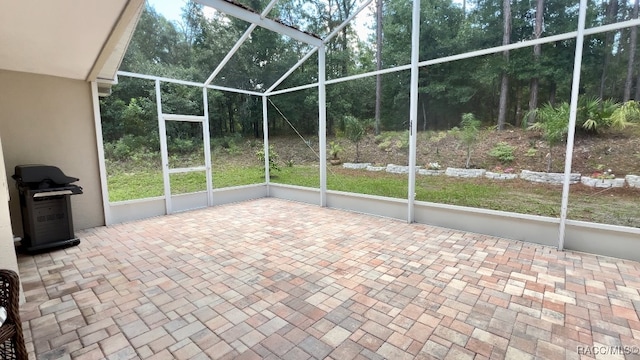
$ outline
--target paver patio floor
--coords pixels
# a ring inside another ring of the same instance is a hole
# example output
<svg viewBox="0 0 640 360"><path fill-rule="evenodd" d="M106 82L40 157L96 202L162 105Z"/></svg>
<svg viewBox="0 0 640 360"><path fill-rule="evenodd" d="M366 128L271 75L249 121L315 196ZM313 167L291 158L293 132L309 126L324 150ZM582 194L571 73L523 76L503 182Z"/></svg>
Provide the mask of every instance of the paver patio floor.
<svg viewBox="0 0 640 360"><path fill-rule="evenodd" d="M33 256L19 256L19 267L27 301L21 311L28 348L36 359L260 359L423 359L531 359L625 358L624 354L604 358L595 352L627 350L626 358L637 358L640 347L640 263L555 249L531 244L268 198L76 232L82 240L80 246Z"/></svg>

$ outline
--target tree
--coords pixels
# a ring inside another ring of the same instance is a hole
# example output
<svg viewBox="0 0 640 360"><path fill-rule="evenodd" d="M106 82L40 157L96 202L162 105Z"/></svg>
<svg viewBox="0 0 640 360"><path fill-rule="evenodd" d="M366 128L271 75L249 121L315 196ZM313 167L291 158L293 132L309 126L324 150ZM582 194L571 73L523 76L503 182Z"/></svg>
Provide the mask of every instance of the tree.
<svg viewBox="0 0 640 360"><path fill-rule="evenodd" d="M462 142L466 148L466 160L465 167L468 168L470 167L471 154L472 147L478 142L480 130L481 122L475 118L475 116L471 113L467 113L462 115L460 138Z"/></svg>
<svg viewBox="0 0 640 360"><path fill-rule="evenodd" d="M629 101L631 97L631 90L633 81L633 77L635 58L636 47L637 37L637 26L635 26L630 29L629 43L627 71L623 100L625 102ZM634 2L632 18L634 19L638 18L639 8L639 1L635 0Z"/></svg>
<svg viewBox="0 0 640 360"><path fill-rule="evenodd" d="M507 99L509 87L509 76L506 70L503 70L501 78L500 95L498 122L498 130L503 130L506 122L507 104ZM511 9L510 0L503 0L503 38L502 45L507 45L510 43L511 31ZM503 52L503 58L506 65L509 61L509 50Z"/></svg>
<svg viewBox="0 0 640 360"><path fill-rule="evenodd" d="M376 15L376 70L378 71L382 69L382 55L383 33L383 25L382 21L383 17L382 13L383 9L383 0L377 0ZM380 132L380 114L382 98L382 78L381 74L376 74L376 91L375 114L375 133L377 136Z"/></svg>
<svg viewBox="0 0 640 360"><path fill-rule="evenodd" d="M355 161L356 163L360 161L360 157L359 146L360 142L364 137L366 133L366 128L362 122L362 121L352 116L348 115L343 118L345 131L344 131L346 138L353 142L356 148L356 156Z"/></svg>
<svg viewBox="0 0 640 360"><path fill-rule="evenodd" d="M547 155L547 172L550 172L552 167L552 150L564 137L568 130L569 112L569 104L565 102L556 107L548 103L537 109L533 110L537 122L529 126L529 130L541 131L544 138L549 148L549 152Z"/></svg>
<svg viewBox="0 0 640 360"><path fill-rule="evenodd" d="M542 28L544 5L544 0L536 0L536 13L535 22L534 39L540 39L542 32ZM538 93L539 79L537 73L530 81L530 88L529 111L537 108L538 100ZM534 66L539 66L542 47L539 43L533 46ZM528 126L528 123L532 123L534 119L532 114L525 122L524 127ZM537 69L535 69L536 73Z"/></svg>
<svg viewBox="0 0 640 360"><path fill-rule="evenodd" d="M615 34L616 33L610 32L605 33L604 52L604 57L600 79L600 85L598 97L601 99L605 97L605 91L607 80L607 68L609 67L612 54L612 47L614 42ZM618 0L610 0L607 6L606 23L614 23L618 13Z"/></svg>

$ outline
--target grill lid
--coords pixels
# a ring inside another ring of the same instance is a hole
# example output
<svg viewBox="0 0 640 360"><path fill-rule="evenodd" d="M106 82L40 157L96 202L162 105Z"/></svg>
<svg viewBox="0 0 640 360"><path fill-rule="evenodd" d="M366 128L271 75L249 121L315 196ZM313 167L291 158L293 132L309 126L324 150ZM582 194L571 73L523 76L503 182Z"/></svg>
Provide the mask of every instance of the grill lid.
<svg viewBox="0 0 640 360"><path fill-rule="evenodd" d="M19 183L38 184L44 182L53 184L49 185L66 185L78 181L78 178L70 177L65 175L62 170L55 166L35 164L31 164L27 165L19 165L15 166L15 174L11 177Z"/></svg>

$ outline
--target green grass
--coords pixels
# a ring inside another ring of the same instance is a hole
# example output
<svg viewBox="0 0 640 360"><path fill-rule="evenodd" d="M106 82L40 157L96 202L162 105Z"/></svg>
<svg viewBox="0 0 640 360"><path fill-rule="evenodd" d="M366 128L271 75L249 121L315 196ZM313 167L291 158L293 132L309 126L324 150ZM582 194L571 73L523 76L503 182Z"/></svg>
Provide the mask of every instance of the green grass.
<svg viewBox="0 0 640 360"><path fill-rule="evenodd" d="M141 170L140 172L130 173L121 172L114 174L108 174L108 180L109 200L113 202L118 201L130 200L151 197L162 196L164 193L162 171Z"/></svg>
<svg viewBox="0 0 640 360"><path fill-rule="evenodd" d="M172 194L182 194L201 191L206 191L207 187L206 179L206 175L204 171L199 172L177 173L169 175L171 191Z"/></svg>
<svg viewBox="0 0 640 360"><path fill-rule="evenodd" d="M423 201L506 211L547 216L559 216L559 212L561 197L561 188L538 185L536 192L528 190L526 202L524 200L520 181L512 182L502 182L485 179L459 179L442 176L427 177L419 176L416 179L416 200ZM384 173L386 172L375 173L364 171L340 169L327 173L327 186L329 190L333 190L388 197L406 199L408 191L408 180L406 175ZM286 168L276 173L271 182L319 188L319 168L298 166L291 168Z"/></svg>
<svg viewBox="0 0 640 360"><path fill-rule="evenodd" d="M534 184L521 180L498 181L483 178L471 179L461 179L444 176L416 176L416 200L423 201L553 217L559 217L561 202L561 186ZM640 209L637 205L639 192L632 190L590 190L582 188L572 188L568 218L577 220L636 227L640 227ZM329 168L327 175L327 187L331 190L406 199L408 190L407 175ZM119 201L163 195L162 175L159 171L141 170L135 173L120 172L109 176L110 201ZM259 166L242 167L236 166L218 166L213 169L214 188L219 188L260 183L264 183L264 169ZM280 171L272 171L271 182L315 188L319 188L319 170L317 166L282 167ZM175 194L206 190L206 181L204 171L184 174L171 174L172 193Z"/></svg>
<svg viewBox="0 0 640 360"><path fill-rule="evenodd" d="M314 166L294 166L292 167L284 167L279 170L281 171L270 171L271 176L270 181L276 183L294 185L308 187L319 188L320 181L319 178L319 168Z"/></svg>
<svg viewBox="0 0 640 360"><path fill-rule="evenodd" d="M236 166L222 166L218 165L213 167L213 180L214 188L220 188L245 185L260 183L265 183L264 167L259 166L242 167Z"/></svg>
<svg viewBox="0 0 640 360"><path fill-rule="evenodd" d="M163 196L164 190L163 180L161 171L147 170L130 173L121 172L108 175L109 201L114 202L160 196ZM227 169L215 168L213 171L213 180L214 188L220 188L260 183L264 183L264 170L260 167L238 168L231 167ZM192 172L184 173L170 174L170 183L172 194L181 194L206 190L206 176L204 172Z"/></svg>

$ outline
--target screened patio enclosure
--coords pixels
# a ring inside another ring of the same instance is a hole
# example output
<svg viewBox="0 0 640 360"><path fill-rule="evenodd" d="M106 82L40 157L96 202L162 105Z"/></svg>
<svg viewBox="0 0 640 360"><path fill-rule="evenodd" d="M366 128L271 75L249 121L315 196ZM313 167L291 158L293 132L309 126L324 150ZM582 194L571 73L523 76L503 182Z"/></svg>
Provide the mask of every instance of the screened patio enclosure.
<svg viewBox="0 0 640 360"><path fill-rule="evenodd" d="M117 72L121 83L131 79L142 81L154 89L163 187L161 194L132 200L110 201L107 171L101 132L98 143L106 225L227 203L266 197L274 197L399 219L411 223L416 222L530 242L556 247L636 260L640 260L640 251L636 251L640 241L640 229L632 220L630 226L578 220L571 217L572 205L581 206L572 201L571 186L575 181L572 166L580 89L587 86L581 76L585 39L640 25L638 17L605 24L592 20L587 24L587 11L596 4L583 0L571 7L575 16L574 27L565 32L535 37L528 35L508 45L497 43L485 48L475 48L467 52L424 57L420 54L421 26L425 21L421 8L428 1L414 0L410 11L411 19L406 36L407 56L403 64L385 67L375 71L363 71L353 75L338 77L327 71L327 47L346 26L376 3L371 0L360 3L349 17L322 36L312 34L268 17L278 0L273 0L264 8L257 12L242 4L223 0L198 0L197 2L222 14L246 22L246 30L206 78L188 80L122 71ZM420 114L426 110L419 107L421 77L431 76L428 71L450 63L471 61L508 52L529 51L535 46L554 46L560 43L571 44L573 51L570 60L571 70L564 74L568 80L565 99L569 106L568 131L557 199L550 206L557 207L558 217L463 206L420 200L419 195L425 191L422 185L430 180L422 178L418 170L424 163L418 161L418 144L429 141L419 132ZM332 104L327 104L327 88L339 84L405 73L409 81L406 87L407 117L398 120L398 127L403 127L408 136L406 169L416 169L406 173L406 192L403 197L382 196L375 194L345 192L330 183L331 172L327 156L327 123ZM245 95L262 104L262 149L264 153L264 178L259 182L234 186L216 187L215 158L212 158L210 100L213 91ZM270 175L270 137L269 116L276 114L286 120L292 114L282 114L276 104L278 97L297 92L309 92L317 100L317 139L303 139L317 156L317 186L302 186L276 182ZM231 70L233 59L257 30L274 32L296 44L304 55L285 72L273 77L273 72L258 84L247 82L240 84L233 81L239 75ZM181 127L189 127L198 139L200 155L192 162L176 161L172 153L172 132ZM179 87L197 88L201 97L189 101L200 103L198 110L187 114L173 113L171 105L162 102L167 93ZM292 81L291 76L308 62L314 62L319 72L309 79ZM178 190L176 179L191 176L199 180L195 190ZM93 93L98 132L101 128L97 93ZM633 190L627 194L637 200L640 192Z"/></svg>

